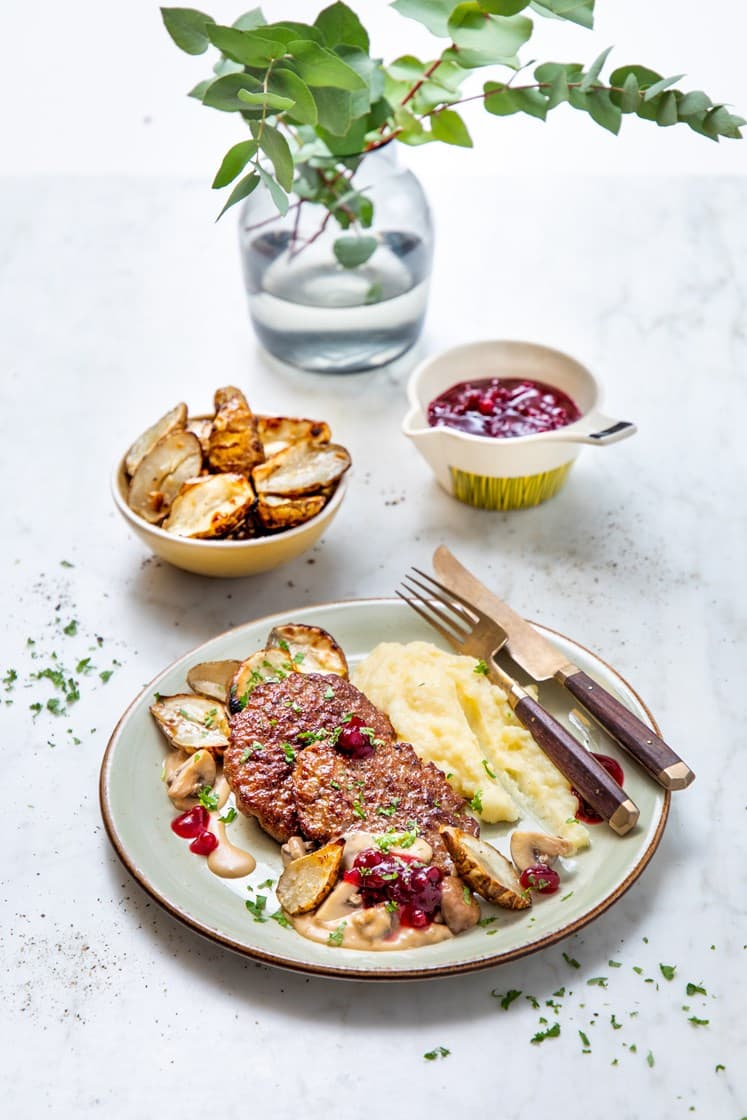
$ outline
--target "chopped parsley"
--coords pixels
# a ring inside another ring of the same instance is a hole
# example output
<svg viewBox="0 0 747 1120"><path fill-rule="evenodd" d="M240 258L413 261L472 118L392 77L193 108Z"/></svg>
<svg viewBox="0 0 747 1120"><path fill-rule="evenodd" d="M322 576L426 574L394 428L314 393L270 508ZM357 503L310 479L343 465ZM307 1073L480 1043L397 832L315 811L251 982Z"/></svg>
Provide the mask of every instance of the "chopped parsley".
<svg viewBox="0 0 747 1120"><path fill-rule="evenodd" d="M29 709L34 713L34 719L38 716L43 709L43 705L39 702L36 702L29 705Z"/></svg>
<svg viewBox="0 0 747 1120"><path fill-rule="evenodd" d="M107 669L109 670L104 670L99 673L99 677L103 683L107 683L110 679L113 674L113 669Z"/></svg>
<svg viewBox="0 0 747 1120"><path fill-rule="evenodd" d="M660 962L659 967L662 975L665 979L669 981L673 980L677 966L661 964Z"/></svg>
<svg viewBox="0 0 747 1120"><path fill-rule="evenodd" d="M688 1020L693 1026L704 1026L709 1025L709 1020L705 1019L701 1019L692 1015Z"/></svg>
<svg viewBox="0 0 747 1120"><path fill-rule="evenodd" d="M708 995L706 989L702 986L696 985L692 983L688 982L687 985L686 992L688 996L699 994L704 996Z"/></svg>
<svg viewBox="0 0 747 1120"><path fill-rule="evenodd" d="M618 968L622 967L622 963L611 959L608 962L608 966L612 968Z"/></svg>
<svg viewBox="0 0 747 1120"><path fill-rule="evenodd" d="M512 989L505 993L498 993L495 989L491 991L491 996L499 1000L502 1009L507 1010L513 1002L519 998L522 994L521 990L516 990Z"/></svg>
<svg viewBox="0 0 747 1120"><path fill-rule="evenodd" d="M278 923L282 928L293 928L292 923L281 909L279 909L269 915L270 918Z"/></svg>
<svg viewBox="0 0 747 1120"><path fill-rule="evenodd" d="M614 1014L612 1014L610 1020L611 1026L613 1030L617 1030L622 1029L622 1023L617 1022L616 1018Z"/></svg>
<svg viewBox="0 0 747 1120"><path fill-rule="evenodd" d="M347 924L344 920L334 931L330 932L327 940L329 945L338 946L342 945L345 929Z"/></svg>
<svg viewBox="0 0 747 1120"><path fill-rule="evenodd" d="M265 914L267 899L265 895L257 895L255 900L249 899L245 901L245 907L253 916L255 922L267 922L267 915Z"/></svg>
<svg viewBox="0 0 747 1120"><path fill-rule="evenodd" d="M72 619L63 629L63 632L68 636L76 636L78 629L78 623L76 619Z"/></svg>
<svg viewBox="0 0 747 1120"><path fill-rule="evenodd" d="M305 658L305 654L301 651L297 651L292 657L292 662L297 665L301 664Z"/></svg>
<svg viewBox="0 0 747 1120"><path fill-rule="evenodd" d="M477 790L471 800L468 801L468 804L472 810L478 813L482 812L483 806L481 795L481 790Z"/></svg>
<svg viewBox="0 0 747 1120"><path fill-rule="evenodd" d="M199 804L210 812L218 808L218 797L213 791L211 786L204 786L200 791L198 796Z"/></svg>
<svg viewBox="0 0 747 1120"><path fill-rule="evenodd" d="M393 829L389 828L385 834L375 837L374 841L376 845L381 851L386 852L393 848L407 849L413 845L418 837L419 831L417 824L414 822L408 822L408 831L404 832L397 832Z"/></svg>
<svg viewBox="0 0 747 1120"><path fill-rule="evenodd" d="M296 758L296 753L293 747L288 743L286 742L281 745L287 763L290 764L294 762Z"/></svg>
<svg viewBox="0 0 747 1120"><path fill-rule="evenodd" d="M722 1064L716 1064L714 1072L718 1073L720 1071L725 1071L726 1067Z"/></svg>
<svg viewBox="0 0 747 1120"><path fill-rule="evenodd" d="M5 691L10 691L18 678L17 670L10 668L2 679L2 682L5 686Z"/></svg>
<svg viewBox="0 0 747 1120"><path fill-rule="evenodd" d="M488 665L483 659L479 659L473 670L475 674L487 676L488 672Z"/></svg>
<svg viewBox="0 0 747 1120"><path fill-rule="evenodd" d="M451 1051L443 1046L439 1046L423 1054L424 1059L428 1061L433 1061L439 1058L444 1058L450 1055Z"/></svg>
<svg viewBox="0 0 747 1120"><path fill-rule="evenodd" d="M206 728L210 729L214 727L218 713L217 708L212 708L206 713L203 721Z"/></svg>
<svg viewBox="0 0 747 1120"><path fill-rule="evenodd" d="M587 980L587 985L593 986L597 986L602 988L606 988L608 981L606 977L600 977L592 977Z"/></svg>
<svg viewBox="0 0 747 1120"><path fill-rule="evenodd" d="M539 1002L535 996L531 995L526 995L526 999L534 1009L538 1009L540 1006Z"/></svg>
<svg viewBox="0 0 747 1120"><path fill-rule="evenodd" d="M360 796L353 801L353 811L354 815L360 819L364 819L366 815L365 810L361 801Z"/></svg>
<svg viewBox="0 0 747 1120"><path fill-rule="evenodd" d="M562 953L563 958L567 964L571 967L575 969L580 969L580 965L578 961L574 958L571 957L565 952Z"/></svg>
<svg viewBox="0 0 747 1120"><path fill-rule="evenodd" d="M486 927L496 922L497 918L494 916L490 916L488 917L481 917L478 921L478 926L482 927Z"/></svg>
<svg viewBox="0 0 747 1120"><path fill-rule="evenodd" d="M261 751L264 749L262 744L255 740L251 745L246 747L243 751L240 757L240 763L246 763L255 751Z"/></svg>
<svg viewBox="0 0 747 1120"><path fill-rule="evenodd" d="M60 699L55 697L47 700L46 707L48 711L55 715L60 715L64 714L64 710L61 707L61 703Z"/></svg>
<svg viewBox="0 0 747 1120"><path fill-rule="evenodd" d="M91 659L89 656L79 661L76 666L76 672L87 674L93 669L90 663ZM156 699L160 700L160 694L156 693Z"/></svg>
<svg viewBox="0 0 747 1120"><path fill-rule="evenodd" d="M316 741L320 741L330 736L331 732L326 729L319 729L317 730L313 730L300 732L296 735L296 739L300 742L305 743L311 743Z"/></svg>
<svg viewBox="0 0 747 1120"><path fill-rule="evenodd" d="M492 769L491 769L490 765L486 759L482 759L482 764L488 776L493 779L496 779L496 775Z"/></svg>
<svg viewBox="0 0 747 1120"><path fill-rule="evenodd" d="M472 903L473 898L471 890L467 884L463 884L463 899L466 904L469 905Z"/></svg>
<svg viewBox="0 0 747 1120"><path fill-rule="evenodd" d="M390 817L394 815L401 799L397 798L393 798L389 806L385 807L381 806L377 807L376 813L381 816Z"/></svg>
<svg viewBox="0 0 747 1120"><path fill-rule="evenodd" d="M399 904L393 900L389 899L385 904L385 908L387 912L392 913L399 911Z"/></svg>
<svg viewBox="0 0 747 1120"><path fill-rule="evenodd" d="M329 700L333 699L335 695L333 688L329 685L324 692L324 699Z"/></svg>
<svg viewBox="0 0 747 1120"><path fill-rule="evenodd" d="M234 807L230 807L224 816L219 817L219 822L226 824L231 823L238 816L237 811Z"/></svg>
<svg viewBox="0 0 747 1120"><path fill-rule="evenodd" d="M554 1038L559 1036L561 1032L560 1024L556 1022L543 1031L537 1032L530 1040L532 1044L539 1044L549 1038Z"/></svg>
<svg viewBox="0 0 747 1120"><path fill-rule="evenodd" d="M277 645L282 651L290 655L290 648L287 640L281 638L278 640Z"/></svg>
<svg viewBox="0 0 747 1120"><path fill-rule="evenodd" d="M330 784L330 787L334 789L339 791L341 788L340 784L336 781L337 780L332 779L329 784Z"/></svg>
<svg viewBox="0 0 747 1120"><path fill-rule="evenodd" d="M583 1031L579 1029L578 1033L582 1043L585 1048L586 1048L584 1052L590 1052L590 1041L587 1035Z"/></svg>
<svg viewBox="0 0 747 1120"><path fill-rule="evenodd" d="M653 1068L655 1064L655 1060L652 1052L649 1051L646 1058L647 1065L651 1068Z"/></svg>
<svg viewBox="0 0 747 1120"><path fill-rule="evenodd" d="M559 998L564 998L566 990L564 986L552 993L554 997Z"/></svg>
<svg viewBox="0 0 747 1120"><path fill-rule="evenodd" d="M563 902L569 899L573 896L574 892L571 890L561 897L560 901Z"/></svg>

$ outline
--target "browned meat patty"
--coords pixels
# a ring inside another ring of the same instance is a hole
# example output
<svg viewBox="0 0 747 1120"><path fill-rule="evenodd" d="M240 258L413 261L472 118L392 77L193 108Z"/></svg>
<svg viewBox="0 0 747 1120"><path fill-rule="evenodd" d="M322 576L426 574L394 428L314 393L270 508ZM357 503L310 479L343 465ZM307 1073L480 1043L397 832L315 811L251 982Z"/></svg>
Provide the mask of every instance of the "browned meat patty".
<svg viewBox="0 0 747 1120"><path fill-rule="evenodd" d="M415 821L421 834L434 849L434 862L451 868L451 863L439 833L439 827L446 825L456 826L475 835L479 834L478 822L467 813L465 800L452 790L441 771L430 762L422 763L410 744L386 741L377 746L372 756L364 759L351 758L335 749L330 743L321 741L309 746L299 757L292 775L297 815L302 836L324 843L351 829L382 833L391 828L405 832Z"/></svg>
<svg viewBox="0 0 747 1120"><path fill-rule="evenodd" d="M315 734L325 730L332 732L348 714L358 715L374 732L377 738L393 741L395 733L388 717L375 708L361 692L343 678L333 675L292 673L282 681L258 685L251 693L243 710L230 716L231 742L224 755L224 772L241 811L256 818L263 829L281 843L300 832L295 802L296 795L292 780L295 756L300 756Z"/></svg>

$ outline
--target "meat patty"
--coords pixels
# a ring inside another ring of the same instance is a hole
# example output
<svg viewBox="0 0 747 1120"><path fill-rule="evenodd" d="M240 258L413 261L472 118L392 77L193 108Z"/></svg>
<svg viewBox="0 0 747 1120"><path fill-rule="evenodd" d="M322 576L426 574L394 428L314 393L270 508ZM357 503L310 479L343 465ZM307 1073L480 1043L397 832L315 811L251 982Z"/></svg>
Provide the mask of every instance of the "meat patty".
<svg viewBox="0 0 747 1120"><path fill-rule="evenodd" d="M241 811L256 818L263 829L281 843L299 832L299 821L296 810L296 794L292 779L295 760L316 735L325 731L332 732L350 714L359 716L378 738L388 741L396 739L395 732L387 716L374 707L363 694L345 679L335 675L299 673L290 673L283 681L263 683L253 689L243 710L230 716L230 745L224 753L224 772Z"/></svg>
<svg viewBox="0 0 747 1120"><path fill-rule="evenodd" d="M382 833L391 827L396 831L406 831L415 823L434 851L434 862L450 868L451 862L439 833L440 826L452 825L477 836L479 832L477 821L467 813L465 800L453 791L440 770L430 762L422 763L410 744L388 740L377 745L373 754L366 759L356 759L340 752L327 741L319 741L309 746L298 758L291 780L295 795L295 806L301 833L306 838L321 842L327 842L351 829Z"/></svg>

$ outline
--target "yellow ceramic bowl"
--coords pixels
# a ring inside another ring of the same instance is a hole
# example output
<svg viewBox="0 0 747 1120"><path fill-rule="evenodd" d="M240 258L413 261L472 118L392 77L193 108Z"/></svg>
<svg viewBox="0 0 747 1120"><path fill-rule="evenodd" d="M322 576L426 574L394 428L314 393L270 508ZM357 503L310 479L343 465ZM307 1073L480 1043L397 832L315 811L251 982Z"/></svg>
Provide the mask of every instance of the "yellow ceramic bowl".
<svg viewBox="0 0 747 1120"><path fill-rule="evenodd" d="M423 361L412 374L408 386L409 410L402 428L429 464L439 484L453 496L466 503L483 509L506 510L532 507L555 495L562 487L582 444L603 446L636 433L635 424L613 419L599 412L599 384L587 368L564 353L541 345L518 341L484 341L459 346ZM492 377L528 378L559 388L574 400L582 414L580 419L572 424L540 434L501 439L474 435L446 426L430 427L427 420L428 403L451 386L462 381Z"/></svg>
<svg viewBox="0 0 747 1120"><path fill-rule="evenodd" d="M149 523L132 511L127 502L128 482L123 458L114 469L111 485L114 501L120 513L135 533L152 552L172 565L197 574L213 577L242 577L269 570L298 557L313 546L334 518L345 496L347 485L346 475L342 477L335 492L320 513L301 525L274 535L243 541L218 541L189 539L175 535Z"/></svg>

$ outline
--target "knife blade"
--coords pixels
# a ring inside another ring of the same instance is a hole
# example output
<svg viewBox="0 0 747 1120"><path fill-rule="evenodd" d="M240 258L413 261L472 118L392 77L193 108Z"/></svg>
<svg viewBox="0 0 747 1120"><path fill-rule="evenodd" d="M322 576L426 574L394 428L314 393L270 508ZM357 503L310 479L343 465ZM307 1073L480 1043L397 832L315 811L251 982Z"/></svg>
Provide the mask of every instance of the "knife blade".
<svg viewBox="0 0 747 1120"><path fill-rule="evenodd" d="M506 649L513 660L537 681L554 679L568 690L612 737L663 787L670 790L682 789L691 784L695 776L689 766L651 729L598 683L561 653L525 620L462 565L446 546L441 546L434 552L433 567L441 582L479 607L503 627L508 635Z"/></svg>

